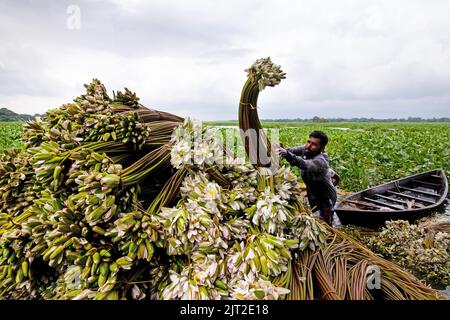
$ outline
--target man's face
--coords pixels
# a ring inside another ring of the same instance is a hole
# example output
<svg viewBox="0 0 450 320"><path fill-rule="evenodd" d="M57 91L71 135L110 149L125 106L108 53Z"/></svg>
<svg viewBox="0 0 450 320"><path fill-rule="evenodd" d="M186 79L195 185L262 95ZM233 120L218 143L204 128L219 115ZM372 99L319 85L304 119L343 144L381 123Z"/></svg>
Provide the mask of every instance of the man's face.
<svg viewBox="0 0 450 320"><path fill-rule="evenodd" d="M309 137L306 144L305 143L305 148L307 152L307 155L312 156L313 156L320 153L321 151L320 140L319 138Z"/></svg>

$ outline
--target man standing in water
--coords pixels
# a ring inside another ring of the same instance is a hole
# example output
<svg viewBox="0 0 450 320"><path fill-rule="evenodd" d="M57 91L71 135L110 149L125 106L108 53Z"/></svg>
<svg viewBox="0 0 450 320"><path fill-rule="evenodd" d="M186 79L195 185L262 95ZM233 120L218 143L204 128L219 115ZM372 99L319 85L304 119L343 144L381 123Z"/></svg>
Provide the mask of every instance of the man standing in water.
<svg viewBox="0 0 450 320"><path fill-rule="evenodd" d="M301 171L301 175L307 189L307 193L309 204L313 211L318 209L322 220L326 221L331 227L333 222L334 207L337 198L337 194L335 186L339 181L339 177L329 166L329 161L328 156L325 152L325 147L328 142L328 137L323 131L314 131L309 136L306 145L285 149L280 147L277 151L279 155L283 157L292 165L299 167Z"/></svg>

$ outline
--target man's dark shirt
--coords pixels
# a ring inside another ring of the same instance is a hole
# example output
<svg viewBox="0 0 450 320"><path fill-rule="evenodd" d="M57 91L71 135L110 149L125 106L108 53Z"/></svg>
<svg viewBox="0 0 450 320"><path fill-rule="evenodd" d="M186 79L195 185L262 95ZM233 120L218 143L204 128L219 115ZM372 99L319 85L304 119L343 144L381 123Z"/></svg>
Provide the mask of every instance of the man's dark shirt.
<svg viewBox="0 0 450 320"><path fill-rule="evenodd" d="M308 198L311 209L315 206L319 208L330 207L334 207L337 197L336 189L332 183L331 176L332 171L329 167L329 162L327 154L323 152L311 157L308 156L304 146L298 146L300 147L289 148L287 149L286 160L290 163L300 168L301 172L302 178L306 185Z"/></svg>

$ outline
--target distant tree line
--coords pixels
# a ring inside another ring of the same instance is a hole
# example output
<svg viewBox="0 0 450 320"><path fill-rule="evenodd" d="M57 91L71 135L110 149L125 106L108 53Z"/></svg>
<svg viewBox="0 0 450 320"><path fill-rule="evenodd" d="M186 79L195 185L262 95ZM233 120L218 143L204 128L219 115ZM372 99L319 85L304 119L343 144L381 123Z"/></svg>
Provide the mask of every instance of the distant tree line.
<svg viewBox="0 0 450 320"><path fill-rule="evenodd" d="M36 117L40 116L42 115L36 114L34 116L26 114L18 114L8 109L3 107L4 108L0 108L0 122L20 122L32 120Z"/></svg>
<svg viewBox="0 0 450 320"><path fill-rule="evenodd" d="M362 117L358 118L323 118L316 116L309 119L294 118L296 119L265 119L261 121L280 122L313 122L317 123L332 122L450 122L450 118L446 117L434 118L408 117L409 118L389 118L385 119L369 118Z"/></svg>
<svg viewBox="0 0 450 320"><path fill-rule="evenodd" d="M315 117L302 119L301 118L287 119L264 119L261 121L278 122L313 122L317 123L336 122L450 122L450 118L446 117L434 118L408 117L409 118L392 118L382 119L359 117L361 118L324 118L316 116ZM0 109L0 122L19 122L32 120L37 117L43 117L39 114L32 115L24 114L18 114L4 107Z"/></svg>

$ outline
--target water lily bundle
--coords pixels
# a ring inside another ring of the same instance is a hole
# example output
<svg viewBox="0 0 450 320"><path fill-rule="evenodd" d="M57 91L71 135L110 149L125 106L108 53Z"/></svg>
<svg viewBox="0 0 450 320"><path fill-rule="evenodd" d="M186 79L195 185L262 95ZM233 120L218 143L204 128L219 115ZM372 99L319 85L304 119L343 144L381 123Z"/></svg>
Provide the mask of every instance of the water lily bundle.
<svg viewBox="0 0 450 320"><path fill-rule="evenodd" d="M248 78L242 90L239 107L239 126L241 130L241 134L244 141L244 146L251 163L260 166L267 167L272 165L277 160L272 158L272 147L271 143L264 132L258 116L257 103L259 92L263 90L268 86L272 87L278 84L284 79L286 74L282 71L280 66L273 63L269 57L259 59L249 68L245 71L248 73Z"/></svg>
<svg viewBox="0 0 450 320"><path fill-rule="evenodd" d="M103 85L95 79L90 85L86 85L86 92L71 103L47 112L44 118L24 124L24 138L25 150L10 150L2 157L0 165L2 210L0 214L0 296L14 298L71 298L74 291L66 288L87 288L96 298L119 297L118 291L112 290L119 286L120 268L127 269L127 263L135 258L150 261L154 250L155 231L145 228L145 221L150 219L140 211L152 202L168 181L180 176L170 165L170 144L173 129L183 122L182 118L166 113L148 109L139 104L136 96L126 89L124 93L118 92L116 98L110 99ZM75 278L77 285L71 287L65 280Z"/></svg>

